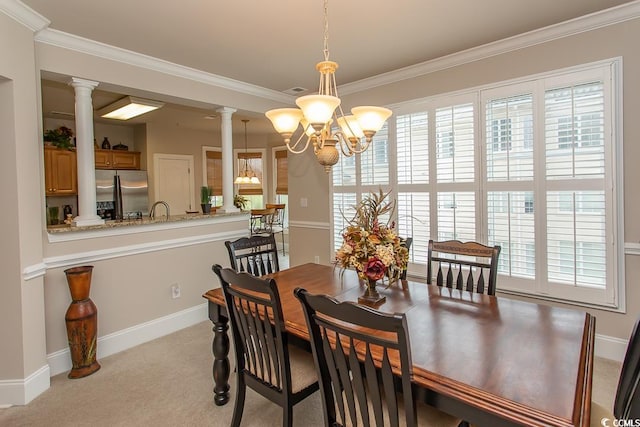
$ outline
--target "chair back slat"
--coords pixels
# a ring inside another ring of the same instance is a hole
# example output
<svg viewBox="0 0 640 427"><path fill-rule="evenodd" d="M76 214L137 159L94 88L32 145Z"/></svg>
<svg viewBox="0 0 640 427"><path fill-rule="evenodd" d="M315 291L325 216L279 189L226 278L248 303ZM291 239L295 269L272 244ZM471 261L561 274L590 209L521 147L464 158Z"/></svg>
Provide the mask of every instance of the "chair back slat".
<svg viewBox="0 0 640 427"><path fill-rule="evenodd" d="M372 425L383 426L416 425L416 416L411 384L411 362L405 314L387 314L350 302L340 302L326 295L313 295L299 288L293 293L300 299L309 329L315 361L320 374L320 386L328 425ZM401 422L395 381L400 381L406 419ZM402 375L397 380L397 371Z"/></svg>
<svg viewBox="0 0 640 427"><path fill-rule="evenodd" d="M437 265L435 285L491 295L495 295L497 275L497 264L501 246L488 246L475 242L463 242L455 240L436 242L430 239L428 249L427 272L427 283L433 283L433 264ZM446 274L446 281L442 279Z"/></svg>
<svg viewBox="0 0 640 427"><path fill-rule="evenodd" d="M261 276L279 271L279 262L276 244L274 236L272 235L255 235L248 238L241 238L234 241L226 241L225 244L229 255L230 263L233 269L239 272L246 272L255 276Z"/></svg>

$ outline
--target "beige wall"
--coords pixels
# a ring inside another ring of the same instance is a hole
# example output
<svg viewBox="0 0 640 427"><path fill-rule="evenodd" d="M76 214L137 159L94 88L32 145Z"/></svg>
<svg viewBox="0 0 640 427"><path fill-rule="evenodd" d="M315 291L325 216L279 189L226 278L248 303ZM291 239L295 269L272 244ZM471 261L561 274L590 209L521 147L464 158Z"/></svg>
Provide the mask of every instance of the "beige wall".
<svg viewBox="0 0 640 427"><path fill-rule="evenodd" d="M208 223L200 226L55 243L45 243L47 259L62 258L66 264L73 263L73 258L89 256L95 258L89 264L94 266L91 291L91 297L98 309L98 336L102 337L204 303L202 296L206 290L220 286L211 270L213 262L229 266L228 256L223 243L226 236L246 234L248 222L246 216L229 223ZM48 354L68 348L64 319L65 313L71 301L64 271L68 266L48 269L45 278L46 343ZM194 245L180 246L177 242L210 235L215 236L212 241ZM172 300L170 289L174 283L181 287L181 298ZM161 244L161 248L146 247Z"/></svg>
<svg viewBox="0 0 640 427"><path fill-rule="evenodd" d="M640 81L637 77L640 73L640 56L636 42L640 37L640 20L636 19L619 24L511 52L396 83L374 88L365 92L342 97L343 108L359 105L386 105L469 88L491 83L619 56L623 57L624 141L624 196L625 241L633 243L640 241L640 222L634 220L640 216L640 197L635 187L640 180L640 172L636 165L640 155L640 122L636 119L640 111ZM596 317L596 332L600 334L627 339L634 323L640 312L640 288L636 285L640 280L640 267L636 256L626 255L626 314L589 309ZM304 192L316 194L327 193L325 181L319 181L316 174L311 173L290 184L291 192L298 195ZM326 247L320 240L304 239L304 253L321 252ZM329 209L314 210L316 221L329 221ZM305 235L292 233L291 240L292 254L301 242L296 237ZM297 209L291 214L292 221L306 218L305 213ZM573 308L584 309L581 307L566 305Z"/></svg>
<svg viewBox="0 0 640 427"><path fill-rule="evenodd" d="M43 193L43 180L40 174L41 150L38 144L38 105L32 31L0 13L0 56L6 59L0 62L0 121L3 131L1 141L3 154L0 158L0 173L3 183L2 190L3 208L0 213L0 221L3 239L3 254L0 258L0 270L2 274L0 306L0 339L2 343L2 362L0 366L0 380L14 380L26 377L46 365L42 277L25 281L21 273L24 268L40 263L42 259L41 234L43 222L43 198L33 196Z"/></svg>

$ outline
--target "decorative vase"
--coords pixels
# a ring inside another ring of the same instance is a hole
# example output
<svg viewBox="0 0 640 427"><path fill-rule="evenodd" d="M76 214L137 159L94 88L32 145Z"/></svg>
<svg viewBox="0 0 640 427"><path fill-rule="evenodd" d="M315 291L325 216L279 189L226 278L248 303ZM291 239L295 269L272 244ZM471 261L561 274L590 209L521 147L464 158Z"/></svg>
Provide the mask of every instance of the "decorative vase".
<svg viewBox="0 0 640 427"><path fill-rule="evenodd" d="M203 214L210 214L211 210L211 204L201 204L201 206Z"/></svg>
<svg viewBox="0 0 640 427"><path fill-rule="evenodd" d="M386 297L379 294L376 289L376 285L377 281L372 279L368 279L366 283L366 289L363 295L358 298L358 303L371 306L376 306L381 304L386 301Z"/></svg>
<svg viewBox="0 0 640 427"><path fill-rule="evenodd" d="M100 366L96 359L97 341L97 308L89 297L90 292L91 278L93 266L81 266L64 270L70 290L72 301L66 313L65 317L68 340L72 362L72 369L67 377L73 379L85 377L99 370Z"/></svg>

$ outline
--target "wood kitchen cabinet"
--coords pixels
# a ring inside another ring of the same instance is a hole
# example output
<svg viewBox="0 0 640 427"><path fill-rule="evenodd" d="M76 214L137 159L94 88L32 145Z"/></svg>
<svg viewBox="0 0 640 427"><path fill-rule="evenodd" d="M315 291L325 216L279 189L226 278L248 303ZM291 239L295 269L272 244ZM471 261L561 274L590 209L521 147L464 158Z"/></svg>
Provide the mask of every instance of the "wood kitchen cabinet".
<svg viewBox="0 0 640 427"><path fill-rule="evenodd" d="M95 169L123 169L140 170L140 152L125 151L119 150L94 150L95 154Z"/></svg>
<svg viewBox="0 0 640 427"><path fill-rule="evenodd" d="M47 196L52 196L77 195L77 157L75 151L64 150L49 146L44 146L45 168L45 188Z"/></svg>

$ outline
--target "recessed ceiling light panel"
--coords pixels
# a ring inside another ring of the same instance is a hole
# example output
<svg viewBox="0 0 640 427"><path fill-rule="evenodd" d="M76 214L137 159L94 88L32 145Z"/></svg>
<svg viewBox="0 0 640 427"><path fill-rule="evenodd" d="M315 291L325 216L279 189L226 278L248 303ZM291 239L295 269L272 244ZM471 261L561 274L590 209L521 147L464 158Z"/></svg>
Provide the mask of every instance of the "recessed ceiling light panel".
<svg viewBox="0 0 640 427"><path fill-rule="evenodd" d="M101 117L106 118L120 120L127 120L157 109L163 106L165 103L129 96L127 96L99 110L98 113Z"/></svg>

